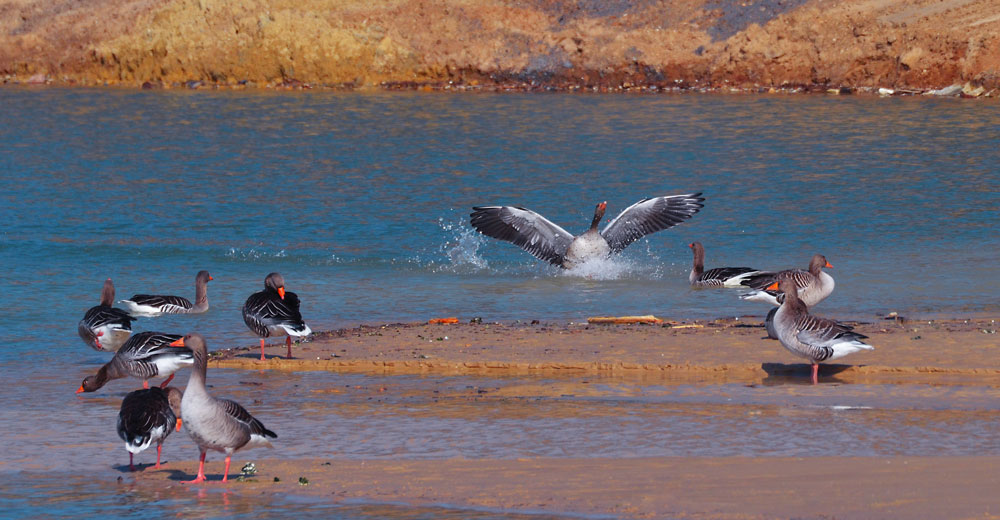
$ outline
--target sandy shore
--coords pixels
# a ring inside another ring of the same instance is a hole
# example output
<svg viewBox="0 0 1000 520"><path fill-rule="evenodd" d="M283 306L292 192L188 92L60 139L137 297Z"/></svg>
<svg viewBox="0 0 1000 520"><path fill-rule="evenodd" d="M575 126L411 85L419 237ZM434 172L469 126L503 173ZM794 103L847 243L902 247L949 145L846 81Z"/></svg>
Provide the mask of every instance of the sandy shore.
<svg viewBox="0 0 1000 520"><path fill-rule="evenodd" d="M585 323L518 323L400 324L362 327L314 334L309 342L293 346L293 360L286 360L284 343L274 343L266 348L267 361L259 361L259 346L215 351L211 366L253 369L322 370L346 372L419 373L532 374L582 372L616 373L642 377L754 382L773 375L808 374L808 365L766 336L759 317L699 322L668 321L663 325L589 325ZM1000 338L996 319L918 321L881 319L856 324L856 330L867 335L875 350L843 358L841 363L821 366L820 375L845 382L922 383L957 383L967 378L1000 383Z"/></svg>
<svg viewBox="0 0 1000 520"><path fill-rule="evenodd" d="M210 453L207 471L209 482L198 486L230 492L249 501L293 495L344 504L365 502L529 512L637 518L757 519L765 518L1000 518L1000 503L994 495L1000 484L1000 457L901 457L770 457L500 458L428 460L362 460L342 458L277 459L261 450L235 455L229 483L221 485L222 455ZM530 387L531 395L582 394L588 385L552 382L553 374L597 374L626 378L633 384L759 382L771 377L808 379L807 366L772 340L766 340L759 318L657 325L592 325L573 323L464 323L448 325L406 324L361 327L315 334L311 341L293 346L297 359L285 360L283 342L267 346L267 361L258 361L259 348L251 346L214 352L211 366L262 370L313 370L381 374L475 374L523 380L510 391L523 391L538 374L550 381ZM969 389L1000 386L1000 362L996 319L936 320L932 321L882 320L856 324L877 348L821 370L821 383L965 385ZM122 474L141 488L183 490L198 468L196 459L173 460L165 469ZM245 480L236 480L243 462L253 460L259 472Z"/></svg>
<svg viewBox="0 0 1000 520"><path fill-rule="evenodd" d="M290 460L255 459L258 473L242 483L232 473L230 483L221 484L221 458L209 456L206 487L230 490L243 496L293 494L327 498L332 502L368 501L402 503L415 506L447 505L453 507L640 518L750 519L769 518L1000 518L1000 504L994 491L1000 486L1000 457L773 458L701 458L679 457L627 459L569 459L471 460L463 459L418 461ZM177 461L160 471L148 469L136 478L140 487L187 486L177 481L192 478L197 469L196 461Z"/></svg>

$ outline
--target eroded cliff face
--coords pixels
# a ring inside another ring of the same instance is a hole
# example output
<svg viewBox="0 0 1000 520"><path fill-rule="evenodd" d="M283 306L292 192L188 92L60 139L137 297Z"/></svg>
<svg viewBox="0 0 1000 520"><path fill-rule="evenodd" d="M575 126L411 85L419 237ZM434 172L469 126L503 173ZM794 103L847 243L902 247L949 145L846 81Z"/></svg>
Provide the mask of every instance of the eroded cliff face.
<svg viewBox="0 0 1000 520"><path fill-rule="evenodd" d="M991 89L1000 86L1000 0L660 0L405 0L373 2L339 0L0 0L0 73L10 81L45 80L83 84L170 84L198 81L222 84L364 86L407 86L448 84L541 86L563 88L612 88L636 85L766 87L796 85L913 88L923 89L970 82Z"/></svg>

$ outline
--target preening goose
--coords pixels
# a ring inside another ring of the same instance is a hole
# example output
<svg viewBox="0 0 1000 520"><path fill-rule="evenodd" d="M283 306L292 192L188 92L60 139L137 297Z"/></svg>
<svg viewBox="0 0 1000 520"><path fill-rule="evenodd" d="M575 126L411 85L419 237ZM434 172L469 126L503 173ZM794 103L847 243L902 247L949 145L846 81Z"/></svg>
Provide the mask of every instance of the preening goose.
<svg viewBox="0 0 1000 520"><path fill-rule="evenodd" d="M606 211L606 201L597 205L590 228L576 237L534 211L522 207L508 206L478 206L473 208L470 218L471 225L484 235L513 243L538 258L558 266L569 269L595 258L603 258L622 251L631 243L649 234L673 227L690 218L702 208L704 199L700 193L646 198L628 207L598 232L598 226Z"/></svg>
<svg viewBox="0 0 1000 520"><path fill-rule="evenodd" d="M283 276L276 272L268 274L265 280L265 289L250 296L243 305L242 314L246 325L260 338L261 348L261 360L265 359L264 354L265 338L271 336L286 335L287 357L291 359L291 336L302 337L309 335L312 331L305 323L299 310L300 302L296 294L285 290Z"/></svg>
<svg viewBox="0 0 1000 520"><path fill-rule="evenodd" d="M98 351L117 351L131 334L131 322L135 319L124 310L112 307L114 301L115 289L112 282L110 277L104 282L100 304L89 309L82 320L78 324L78 334L86 344Z"/></svg>

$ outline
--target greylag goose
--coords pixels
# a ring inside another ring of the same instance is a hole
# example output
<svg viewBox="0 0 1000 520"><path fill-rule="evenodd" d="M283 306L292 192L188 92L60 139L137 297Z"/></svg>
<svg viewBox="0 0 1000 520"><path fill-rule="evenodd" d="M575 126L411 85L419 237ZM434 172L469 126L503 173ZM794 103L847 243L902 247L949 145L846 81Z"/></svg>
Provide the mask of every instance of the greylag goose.
<svg viewBox="0 0 1000 520"><path fill-rule="evenodd" d="M117 351L131 334L131 322L135 319L124 310L112 307L114 301L115 289L112 282L110 277L104 282L100 304L89 309L82 320L78 324L78 334L86 344L99 351Z"/></svg>
<svg viewBox="0 0 1000 520"><path fill-rule="evenodd" d="M130 376L143 379L143 387L148 389L148 379L157 376L169 376L160 386L165 387L173 378L173 373L185 366L193 364L191 349L170 347L170 343L182 336L155 332L141 332L131 337L115 354L111 361L102 366L95 375L87 376L76 393L97 391L109 381Z"/></svg>
<svg viewBox="0 0 1000 520"><path fill-rule="evenodd" d="M130 455L129 469L134 472L133 456L147 449L154 442L157 447L157 460L155 468L160 469L162 444L174 428L179 432L181 427L180 412L182 393L177 387L167 387L163 389L155 387L139 390L128 393L122 402L117 422L117 431L120 438L125 442L125 446Z"/></svg>
<svg viewBox="0 0 1000 520"><path fill-rule="evenodd" d="M242 309L243 318L248 328L260 337L261 351L261 360L265 360L264 351L265 343L264 339L273 335L286 335L287 357L291 360L291 336L302 337L310 334L311 330L305 323L299 310L300 302L296 294L285 290L283 276L275 272L267 275L264 283L265 289L250 296L246 301Z"/></svg>
<svg viewBox="0 0 1000 520"><path fill-rule="evenodd" d="M202 313L207 311L209 307L207 295L207 282L214 279L207 270L203 270L197 273L195 280L195 303L193 304L187 299L179 296L138 294L134 295L129 299L118 301L126 307L132 316L141 317L155 317L164 314Z"/></svg>
<svg viewBox="0 0 1000 520"><path fill-rule="evenodd" d="M818 362L831 361L862 350L873 350L874 347L862 342L867 336L854 332L851 327L832 320L810 315L807 306L800 298L797 283L793 276L783 276L768 288L780 290L784 295L784 300L774 316L773 326L779 340L783 346L794 354L809 360L812 365L812 381L815 385L818 381Z"/></svg>
<svg viewBox="0 0 1000 520"><path fill-rule="evenodd" d="M742 281L749 276L760 273L757 269L746 267L728 267L714 268L707 271L704 270L704 246L699 242L694 242L689 245L693 252L693 267L689 275L689 282L692 286L705 287L739 287Z"/></svg>
<svg viewBox="0 0 1000 520"><path fill-rule="evenodd" d="M833 267L822 254L815 254L809 264L808 270L794 269L775 272L761 272L744 279L740 284L755 290L740 295L740 299L765 302L776 306L781 304L778 291L769 290L768 287L772 285L782 277L791 277L799 289L798 295L807 307L813 307L831 294L835 286L834 278L822 270Z"/></svg>
<svg viewBox="0 0 1000 520"><path fill-rule="evenodd" d="M203 337L197 333L191 333L171 344L176 347L187 347L193 352L194 364L181 404L181 416L191 438L199 446L200 458L198 474L192 483L205 481L204 468L206 452L210 449L225 453L225 470L222 481L226 482L230 467L231 455L237 450L258 446L271 446L268 438L277 438L276 434L268 429L235 401L215 398L208 393L205 384L207 368L207 348Z"/></svg>
<svg viewBox="0 0 1000 520"><path fill-rule="evenodd" d="M576 237L534 211L522 207L506 206L475 206L470 216L471 225L484 235L513 243L539 259L561 267L569 269L595 258L604 258L613 253L619 253L630 244L646 235L673 227L690 218L702 208L704 199L700 193L646 198L628 207L598 232L598 226L605 213L606 201L597 205L590 228Z"/></svg>

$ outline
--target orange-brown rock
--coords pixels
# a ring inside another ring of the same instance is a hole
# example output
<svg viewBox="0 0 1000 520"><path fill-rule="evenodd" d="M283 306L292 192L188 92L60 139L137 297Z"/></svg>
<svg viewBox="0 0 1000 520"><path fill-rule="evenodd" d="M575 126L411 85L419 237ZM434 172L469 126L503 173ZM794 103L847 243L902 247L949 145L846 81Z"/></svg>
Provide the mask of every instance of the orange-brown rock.
<svg viewBox="0 0 1000 520"><path fill-rule="evenodd" d="M8 81L27 82L32 76L80 84L169 85L193 80L225 85L247 82L257 85L400 86L445 85L615 89L636 86L730 86L750 89L787 86L836 86L926 89L966 83L984 86L987 93L1000 85L1000 0L607 0L405 0L373 2L350 0L0 0L0 72Z"/></svg>

